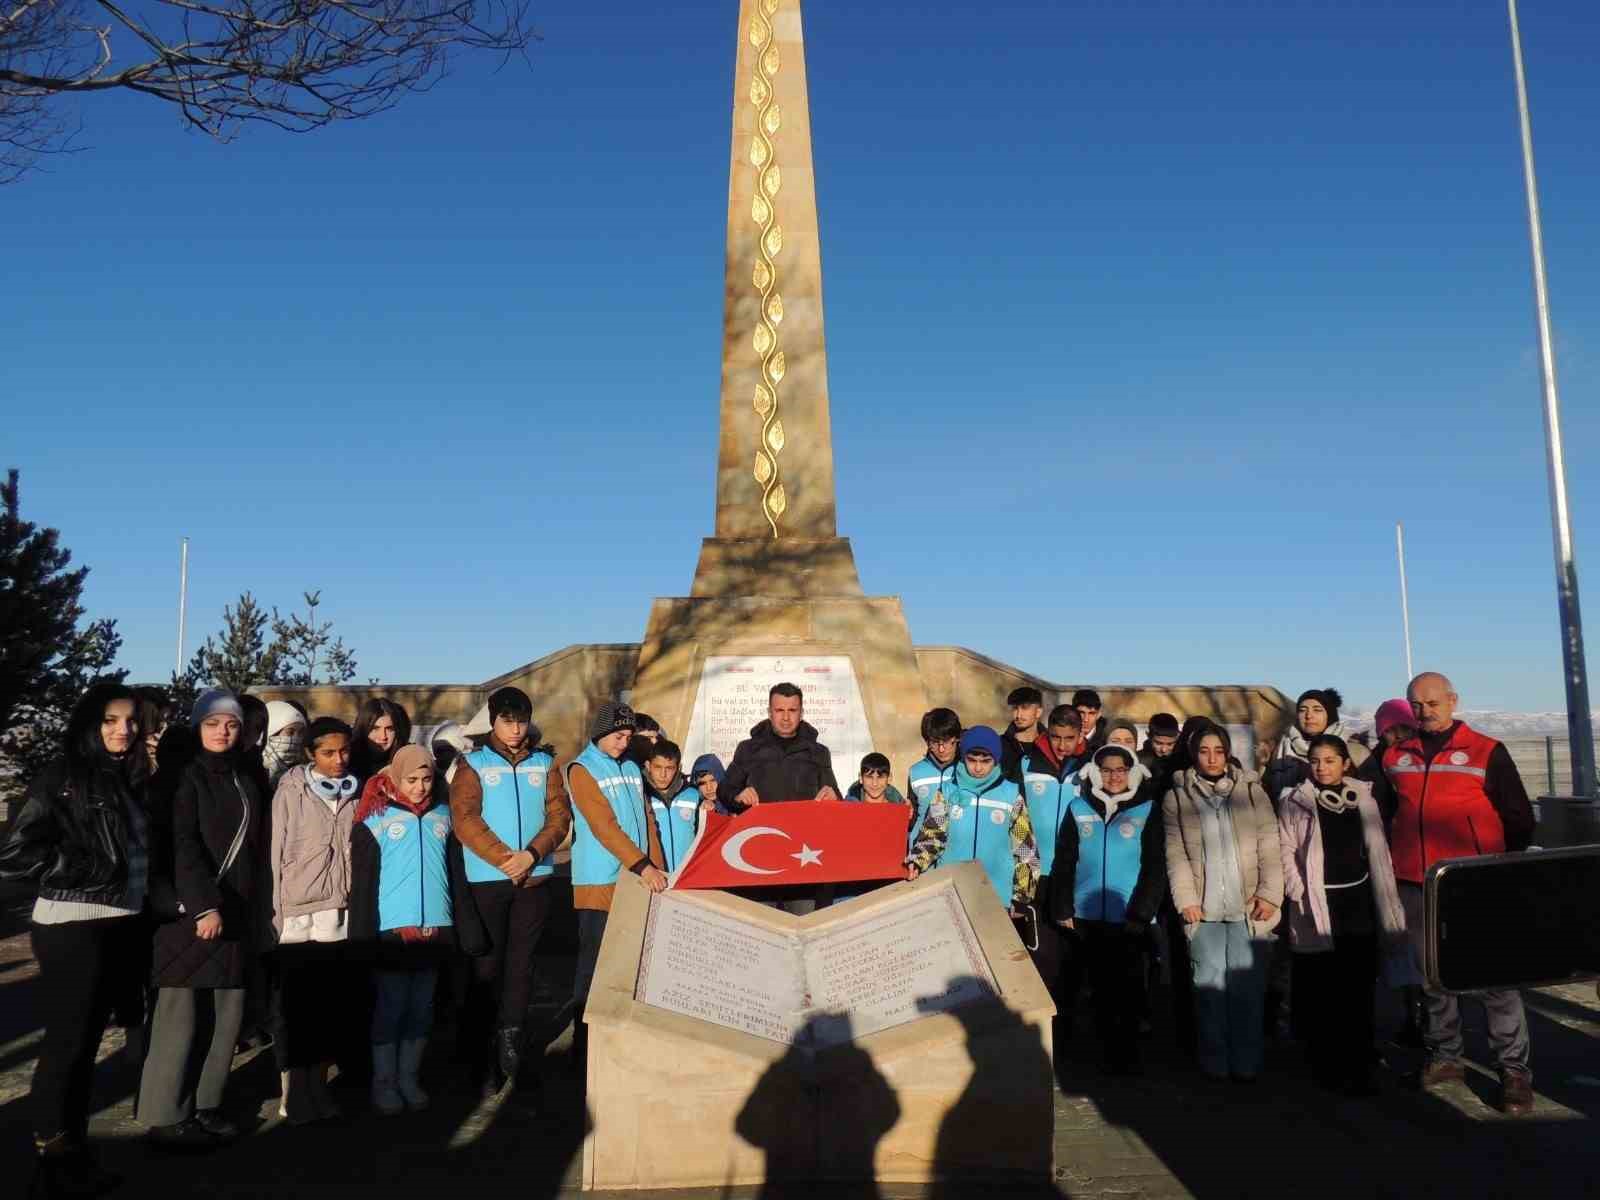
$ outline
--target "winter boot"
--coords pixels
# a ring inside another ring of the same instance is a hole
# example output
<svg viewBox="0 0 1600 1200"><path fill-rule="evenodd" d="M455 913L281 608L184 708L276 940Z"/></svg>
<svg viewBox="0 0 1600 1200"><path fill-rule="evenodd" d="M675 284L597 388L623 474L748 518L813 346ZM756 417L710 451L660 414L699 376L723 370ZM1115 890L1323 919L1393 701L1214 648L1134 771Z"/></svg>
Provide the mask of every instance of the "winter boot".
<svg viewBox="0 0 1600 1200"><path fill-rule="evenodd" d="M304 1125L313 1123L321 1119L321 1114L314 1100L310 1085L311 1068L295 1067L284 1074L283 1084L284 1090L279 1110L292 1125Z"/></svg>
<svg viewBox="0 0 1600 1200"><path fill-rule="evenodd" d="M393 1043L372 1046L373 1069L371 1087L371 1095L374 1108L382 1115L391 1116L401 1113L404 1109L404 1102L397 1086L398 1066L398 1046Z"/></svg>
<svg viewBox="0 0 1600 1200"><path fill-rule="evenodd" d="M518 1026L500 1028L496 1033L494 1047L495 1064L499 1077L504 1081L514 1084L521 1064L522 1052L522 1028Z"/></svg>
<svg viewBox="0 0 1600 1200"><path fill-rule="evenodd" d="M397 1063L397 1085L407 1107L414 1111L426 1110L431 1100L419 1084L419 1074L427 1042L425 1038L404 1041L399 1044Z"/></svg>
<svg viewBox="0 0 1600 1200"><path fill-rule="evenodd" d="M328 1090L328 1076L333 1064L328 1061L314 1065L307 1070L308 1090L319 1120L337 1120L343 1117L343 1112Z"/></svg>

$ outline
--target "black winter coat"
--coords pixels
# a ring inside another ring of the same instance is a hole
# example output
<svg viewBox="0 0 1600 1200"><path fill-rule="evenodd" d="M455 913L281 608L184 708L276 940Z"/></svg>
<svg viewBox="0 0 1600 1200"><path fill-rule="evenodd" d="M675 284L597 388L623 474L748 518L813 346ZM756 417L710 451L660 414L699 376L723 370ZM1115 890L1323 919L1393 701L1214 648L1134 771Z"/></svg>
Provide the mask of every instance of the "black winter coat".
<svg viewBox="0 0 1600 1200"><path fill-rule="evenodd" d="M781 738L773 731L770 721L763 721L751 729L751 737L738 745L718 790L718 801L731 812L743 811L734 798L747 787L753 787L763 803L813 799L825 785L842 796L833 771L829 749L818 742L816 729L802 720L793 738Z"/></svg>
<svg viewBox="0 0 1600 1200"><path fill-rule="evenodd" d="M129 809L144 806L143 788L130 785L108 757L105 762L74 773L64 758L51 763L34 780L8 837L0 848L0 879L33 881L44 899L117 905L124 900L128 884L128 845L136 826Z"/></svg>
<svg viewBox="0 0 1600 1200"><path fill-rule="evenodd" d="M265 877L267 801L233 754L200 751L176 779L169 818L153 838L152 869L153 889L168 881L185 912L157 928L153 954L153 981L157 987L194 988L236 988L244 986L247 962L261 947L265 910ZM221 937L207 942L196 935L196 918L214 910L223 917ZM224 875L217 874L243 825L243 844Z"/></svg>

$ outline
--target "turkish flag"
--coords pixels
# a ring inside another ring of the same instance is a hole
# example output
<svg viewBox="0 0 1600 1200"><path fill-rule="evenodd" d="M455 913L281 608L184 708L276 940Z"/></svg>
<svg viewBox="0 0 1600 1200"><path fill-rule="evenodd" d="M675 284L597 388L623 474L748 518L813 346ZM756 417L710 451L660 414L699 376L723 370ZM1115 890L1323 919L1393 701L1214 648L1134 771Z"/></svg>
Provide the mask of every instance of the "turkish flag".
<svg viewBox="0 0 1600 1200"><path fill-rule="evenodd" d="M714 889L847 882L903 878L910 810L907 805L810 800L760 804L736 816L708 813L700 833L670 885L682 889Z"/></svg>

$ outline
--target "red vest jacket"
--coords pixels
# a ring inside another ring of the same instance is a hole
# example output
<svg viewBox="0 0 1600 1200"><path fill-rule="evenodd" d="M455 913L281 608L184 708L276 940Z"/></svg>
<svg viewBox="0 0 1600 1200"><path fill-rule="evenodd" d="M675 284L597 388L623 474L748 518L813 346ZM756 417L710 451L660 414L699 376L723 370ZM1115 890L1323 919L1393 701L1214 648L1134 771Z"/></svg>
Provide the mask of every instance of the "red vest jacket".
<svg viewBox="0 0 1600 1200"><path fill-rule="evenodd" d="M1504 827L1484 788L1490 756L1500 743L1460 723L1432 761L1426 761L1419 737L1413 738L1384 752L1383 768L1398 797L1390 838L1396 878L1421 885L1429 866L1439 860L1505 852Z"/></svg>

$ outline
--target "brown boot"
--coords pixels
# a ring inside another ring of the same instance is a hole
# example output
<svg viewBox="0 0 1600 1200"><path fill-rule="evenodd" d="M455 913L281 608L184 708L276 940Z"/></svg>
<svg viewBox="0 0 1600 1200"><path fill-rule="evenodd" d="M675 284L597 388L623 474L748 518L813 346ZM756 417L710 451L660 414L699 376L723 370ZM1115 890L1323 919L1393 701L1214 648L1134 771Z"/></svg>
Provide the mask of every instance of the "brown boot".
<svg viewBox="0 0 1600 1200"><path fill-rule="evenodd" d="M1466 1078L1466 1069L1458 1060L1433 1060L1426 1064L1419 1073L1418 1086L1425 1089L1453 1082L1464 1082Z"/></svg>
<svg viewBox="0 0 1600 1200"><path fill-rule="evenodd" d="M1534 1096L1530 1076L1517 1072L1506 1071L1500 1074L1501 1086L1498 1107L1502 1113L1512 1116L1529 1115L1534 1109Z"/></svg>

